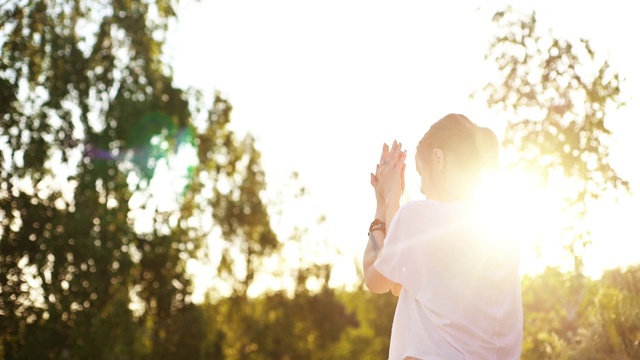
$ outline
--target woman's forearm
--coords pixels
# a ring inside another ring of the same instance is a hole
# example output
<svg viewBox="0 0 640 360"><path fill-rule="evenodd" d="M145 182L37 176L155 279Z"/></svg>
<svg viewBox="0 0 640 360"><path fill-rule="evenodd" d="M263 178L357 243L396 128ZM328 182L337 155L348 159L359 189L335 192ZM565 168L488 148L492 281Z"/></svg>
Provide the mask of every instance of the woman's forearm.
<svg viewBox="0 0 640 360"><path fill-rule="evenodd" d="M374 265L379 256L383 246L384 235L381 230L376 230L370 234L363 258L363 272L365 284L369 290L375 293L387 293L392 287L393 283L377 270Z"/></svg>
<svg viewBox="0 0 640 360"><path fill-rule="evenodd" d="M397 296L399 292L400 286L394 283L381 274L375 269L374 264L384 246L384 239L386 235L386 228L397 211L399 204L390 203L388 204L378 204L376 211L375 219L385 222L385 229L376 229L370 232L368 241L363 258L363 270L365 279L365 283L372 292L379 293L384 293L390 290Z"/></svg>
<svg viewBox="0 0 640 360"><path fill-rule="evenodd" d="M379 256L383 246L383 234L381 230L376 230L370 234L363 258L363 268L366 274L367 270L373 269L373 265Z"/></svg>
<svg viewBox="0 0 640 360"><path fill-rule="evenodd" d="M376 260L381 251L384 244L384 238L386 231L386 227L385 229L381 229L370 231L368 241L365 250L363 258L363 270L366 274L370 268L373 268L373 264ZM381 221L386 221L386 209L384 203L378 203L376 210L374 219Z"/></svg>
<svg viewBox="0 0 640 360"><path fill-rule="evenodd" d="M387 201L385 204L384 208L384 212L385 220L388 227L390 225L392 220L399 208L399 200L394 200L396 201Z"/></svg>
<svg viewBox="0 0 640 360"><path fill-rule="evenodd" d="M375 268L374 264L378 257L384 245L384 239L386 231L386 224L384 228L369 229L368 240L363 256L363 272L365 284L372 292L381 293L388 291L388 289L385 289L378 284L382 281L378 278L382 276ZM386 222L386 210L384 202L379 200L377 205L374 219L382 222Z"/></svg>

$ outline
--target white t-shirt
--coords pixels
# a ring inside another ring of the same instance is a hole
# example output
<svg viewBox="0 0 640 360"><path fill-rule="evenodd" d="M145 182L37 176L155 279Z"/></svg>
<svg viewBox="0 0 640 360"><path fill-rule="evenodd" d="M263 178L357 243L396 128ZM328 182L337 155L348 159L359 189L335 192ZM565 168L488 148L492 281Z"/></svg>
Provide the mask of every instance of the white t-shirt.
<svg viewBox="0 0 640 360"><path fill-rule="evenodd" d="M399 297L392 327L389 359L394 360L412 356L422 360L439 359L490 359L503 360L520 358L523 332L522 305L519 270L519 241L504 231L498 220L494 223L486 210L471 207L467 202L442 203L429 200L408 202L400 208L389 226L382 251L374 267L387 278L403 286Z"/></svg>

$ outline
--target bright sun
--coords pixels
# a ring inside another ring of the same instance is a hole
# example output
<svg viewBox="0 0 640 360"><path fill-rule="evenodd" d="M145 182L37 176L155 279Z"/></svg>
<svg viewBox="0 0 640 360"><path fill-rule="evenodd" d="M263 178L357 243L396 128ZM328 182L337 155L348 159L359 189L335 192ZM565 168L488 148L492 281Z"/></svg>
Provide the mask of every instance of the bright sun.
<svg viewBox="0 0 640 360"><path fill-rule="evenodd" d="M483 194L480 198L483 214L502 225L511 234L519 236L521 251L521 274L535 274L541 272L547 266L559 266L566 262L566 252L561 244L562 229L567 222L567 215L563 212L564 204L562 198L552 187L544 187L538 182L539 177L522 170L505 170L500 174L490 179L485 186Z"/></svg>

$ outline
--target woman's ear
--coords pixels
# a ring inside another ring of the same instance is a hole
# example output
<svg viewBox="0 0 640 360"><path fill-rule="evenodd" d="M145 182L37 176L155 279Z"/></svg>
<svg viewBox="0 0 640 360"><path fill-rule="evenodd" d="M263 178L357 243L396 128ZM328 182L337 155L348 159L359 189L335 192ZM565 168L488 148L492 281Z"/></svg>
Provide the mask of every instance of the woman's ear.
<svg viewBox="0 0 640 360"><path fill-rule="evenodd" d="M437 148L435 149L434 149L432 154L434 162L435 167L438 171L442 171L444 168L444 161L445 163L444 153L441 149Z"/></svg>

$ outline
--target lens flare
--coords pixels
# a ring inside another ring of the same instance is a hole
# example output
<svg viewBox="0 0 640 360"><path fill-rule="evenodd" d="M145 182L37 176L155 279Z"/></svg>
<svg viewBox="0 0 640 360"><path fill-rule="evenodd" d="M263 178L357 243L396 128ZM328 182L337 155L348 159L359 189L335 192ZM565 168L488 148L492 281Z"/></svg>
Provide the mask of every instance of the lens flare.
<svg viewBox="0 0 640 360"><path fill-rule="evenodd" d="M136 169L136 179L141 180L145 179L151 184L156 184L152 190L159 197L169 197L174 202L179 202L191 184L198 161L195 140L195 132L192 126L176 126L177 121L160 112L154 112L146 115L133 124L118 124L116 132L121 131L126 133L125 140L121 142L121 146L115 146L109 150L92 144L87 145L84 155L90 161L114 161L124 165L126 169Z"/></svg>

